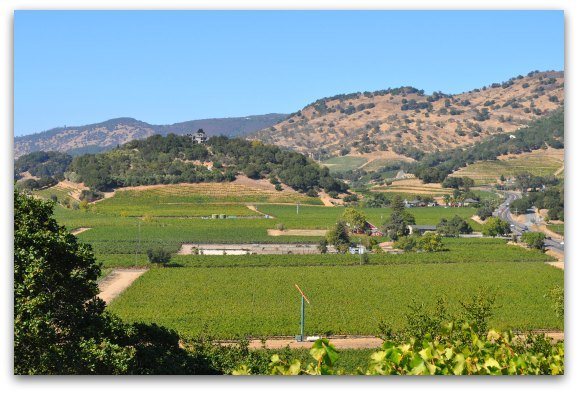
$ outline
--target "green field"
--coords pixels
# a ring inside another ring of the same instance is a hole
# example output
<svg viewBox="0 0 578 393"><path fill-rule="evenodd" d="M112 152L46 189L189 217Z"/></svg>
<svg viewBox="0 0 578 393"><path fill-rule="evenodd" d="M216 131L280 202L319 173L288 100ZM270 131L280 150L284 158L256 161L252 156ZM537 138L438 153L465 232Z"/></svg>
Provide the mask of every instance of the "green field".
<svg viewBox="0 0 578 393"><path fill-rule="evenodd" d="M335 266L331 268L320 266L295 267L211 268L175 268L153 269L142 276L127 290L109 305L110 310L127 321L154 322L188 335L207 333L223 338L247 336L292 335L299 331L299 297L293 285L297 282L313 302L307 311L307 334L376 334L379 320L386 318L400 328L405 311L413 298L430 306L438 296L446 296L452 309L481 286L487 286L498 292L496 313L489 323L495 328L534 329L559 329L563 327L544 295L554 284L563 285L563 271L541 263L523 262L498 263L416 264L377 266Z"/></svg>
<svg viewBox="0 0 578 393"><path fill-rule="evenodd" d="M300 206L298 215L295 206L279 205L258 205L259 210L265 213L272 215L279 221L283 223L287 228L302 229L326 229L335 224L335 223L343 213L344 208L334 207ZM475 208L463 207L459 208L431 207L429 208L412 208L407 210L416 217L416 224L427 225L437 225L442 218L451 218L456 215L468 220L474 230L480 230L481 226L468 218L477 213ZM383 222L391 213L391 208L367 208L362 210L367 216L369 221L376 226L380 226Z"/></svg>
<svg viewBox="0 0 578 393"><path fill-rule="evenodd" d="M529 250L515 246L507 245L505 240L499 239L479 238L461 239L447 238L443 240L447 251L432 253L374 254L369 256L369 265L389 265L427 263L474 263L487 262L487 263L508 261L513 262L540 262L553 261L554 258L536 250ZM174 255L171 262L174 266L192 267L265 267L288 266L350 266L359 265L360 259L358 255L344 254L327 254L323 255L237 255L219 256L197 255ZM149 265L144 255L134 255L126 254L113 254L99 255L98 259L107 267L120 266L124 267Z"/></svg>
<svg viewBox="0 0 578 393"><path fill-rule="evenodd" d="M321 163L330 169L330 173L345 172L351 170L357 169L368 161L368 159L363 157L345 156L339 157L333 157Z"/></svg>
<svg viewBox="0 0 578 393"><path fill-rule="evenodd" d="M343 215L344 207L328 207L299 204L299 215L295 204L252 203L262 214L248 209L243 202L193 202L198 196L192 195L186 196L178 195L160 196L150 192L142 191L131 197L134 192L122 192L111 198L91 205L88 211L67 209L57 205L54 211L58 221L70 230L83 227L92 228L78 235L81 240L91 244L99 258L103 256L107 266L134 264L142 264L142 255L150 248L161 246L172 252L177 252L182 243L317 243L321 237L301 236L269 236L266 230L275 228L281 222L287 229L328 229ZM474 208L452 208L437 207L410 209L418 224L436 225L442 217L451 218L456 214L467 219L475 213ZM376 209L363 209L371 223L378 226L390 215L390 208ZM219 213L239 217L223 219L204 219L200 217ZM106 257L108 255L131 255L131 262L126 262L126 258ZM481 225L469 220L474 230L479 230ZM272 219L265 219L264 214L273 215Z"/></svg>

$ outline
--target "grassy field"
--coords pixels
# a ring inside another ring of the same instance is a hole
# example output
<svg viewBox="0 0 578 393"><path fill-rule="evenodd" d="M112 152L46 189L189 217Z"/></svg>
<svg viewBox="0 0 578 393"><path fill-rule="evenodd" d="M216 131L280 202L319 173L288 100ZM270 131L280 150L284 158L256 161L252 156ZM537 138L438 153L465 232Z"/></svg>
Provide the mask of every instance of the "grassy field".
<svg viewBox="0 0 578 393"><path fill-rule="evenodd" d="M334 157L321 163L329 168L330 172L334 173L357 169L368 161L368 159L363 157L345 156L340 157Z"/></svg>
<svg viewBox="0 0 578 393"><path fill-rule="evenodd" d="M564 224L554 224L546 226L549 228L547 229L549 229L563 236L564 236Z"/></svg>
<svg viewBox="0 0 578 393"><path fill-rule="evenodd" d="M344 208L330 207L300 206L298 215L295 206L279 205L258 205L260 211L274 216L278 221L283 223L288 228L326 229L335 224L335 223L343 213ZM457 208L432 207L430 208L412 208L408 210L415 216L417 224L428 225L436 225L443 218L451 218L455 215L468 219L475 214L476 209L467 207ZM367 216L369 221L378 226L390 215L392 209L386 208L367 208L362 210ZM475 230L481 228L480 225L469 219L470 223Z"/></svg>
<svg viewBox="0 0 578 393"><path fill-rule="evenodd" d="M451 176L461 177L465 176L474 179L476 185L496 183L502 174L507 177L515 176L519 172L526 171L539 176L549 175L553 174L562 167L564 158L564 150L548 149L550 150L539 150L514 156L501 160L477 162L455 172Z"/></svg>
<svg viewBox="0 0 578 393"><path fill-rule="evenodd" d="M293 267L213 268L175 268L153 269L142 276L127 290L109 305L110 310L127 321L154 322L189 335L196 335L202 332L225 338L244 336L289 335L297 334L299 326L299 297L293 285L297 282L313 302L307 310L307 334L376 334L379 320L386 318L399 328L408 305L414 299L431 306L436 298L443 295L448 299L450 308L455 309L458 304L481 286L492 288L498 295L495 315L491 319L491 325L496 328L528 329L533 328L563 328L544 295L553 285L563 285L563 271L541 263L522 262L498 263L416 264L377 266L335 266L329 269L322 266Z"/></svg>

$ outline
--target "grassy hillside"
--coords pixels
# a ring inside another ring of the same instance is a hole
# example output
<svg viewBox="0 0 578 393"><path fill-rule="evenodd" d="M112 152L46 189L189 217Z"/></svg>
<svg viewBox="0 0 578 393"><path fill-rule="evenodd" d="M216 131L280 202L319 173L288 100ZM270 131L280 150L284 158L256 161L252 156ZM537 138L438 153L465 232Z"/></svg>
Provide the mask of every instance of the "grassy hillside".
<svg viewBox="0 0 578 393"><path fill-rule="evenodd" d="M502 83L497 83L467 92L453 95L436 92L428 96L422 91L412 87L406 87L370 92L359 92L320 99L293 114L283 122L255 133L253 138L312 155L319 159L352 154L367 154L379 152L415 157L416 152L428 152L453 148L474 143L495 134L511 132L535 119L550 113L564 104L564 76L562 72L532 72L525 76L519 76Z"/></svg>

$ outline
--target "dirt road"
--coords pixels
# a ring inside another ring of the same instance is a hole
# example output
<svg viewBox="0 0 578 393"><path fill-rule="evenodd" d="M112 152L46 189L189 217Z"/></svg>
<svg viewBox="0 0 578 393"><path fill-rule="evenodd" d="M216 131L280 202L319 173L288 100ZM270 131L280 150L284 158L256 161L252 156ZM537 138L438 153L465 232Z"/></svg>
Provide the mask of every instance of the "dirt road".
<svg viewBox="0 0 578 393"><path fill-rule="evenodd" d="M99 284L100 292L98 296L107 303L108 303L119 295L134 282L134 281L149 269L144 268L139 269L115 269L104 279Z"/></svg>
<svg viewBox="0 0 578 393"><path fill-rule="evenodd" d="M329 339L330 343L338 349L376 349L380 347L383 342L380 338L372 336L343 336L339 337L330 337ZM269 349L281 349L288 346L293 349L299 348L303 348L307 349L312 347L314 341L297 342L293 337L288 337L284 338L276 338L266 339L264 343L265 347ZM551 338L556 342L564 339L564 332L554 331L545 332L546 336ZM263 341L259 340L251 340L249 343L249 349L259 349L263 348ZM221 342L222 345L230 345L235 342ZM517 336L523 338L525 334L521 334Z"/></svg>
<svg viewBox="0 0 578 393"><path fill-rule="evenodd" d="M80 234L93 228L87 227L81 227L76 229L72 231L71 230L71 234L76 235Z"/></svg>

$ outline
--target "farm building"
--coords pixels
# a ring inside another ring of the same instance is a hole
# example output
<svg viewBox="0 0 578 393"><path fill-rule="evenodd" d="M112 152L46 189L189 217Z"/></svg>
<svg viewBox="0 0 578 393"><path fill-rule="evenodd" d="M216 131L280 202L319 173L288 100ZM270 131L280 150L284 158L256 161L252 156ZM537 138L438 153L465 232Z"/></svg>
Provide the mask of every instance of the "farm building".
<svg viewBox="0 0 578 393"><path fill-rule="evenodd" d="M371 232L371 235L369 236L384 236L384 235L377 227L372 224L368 222L367 224Z"/></svg>
<svg viewBox="0 0 578 393"><path fill-rule="evenodd" d="M475 204L479 203L479 201L471 198L468 198L463 201L463 206L467 206L471 204Z"/></svg>
<svg viewBox="0 0 578 393"><path fill-rule="evenodd" d="M411 201L404 200L404 204L406 208L417 207L425 207L426 205L426 203L420 200L416 199Z"/></svg>
<svg viewBox="0 0 578 393"><path fill-rule="evenodd" d="M428 225L408 225L409 230L409 234L415 234L413 233L423 234L427 232L432 232L436 231L436 226Z"/></svg>

